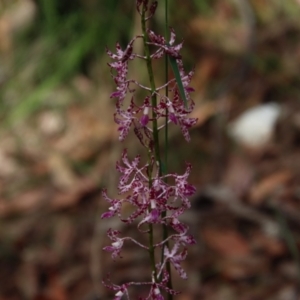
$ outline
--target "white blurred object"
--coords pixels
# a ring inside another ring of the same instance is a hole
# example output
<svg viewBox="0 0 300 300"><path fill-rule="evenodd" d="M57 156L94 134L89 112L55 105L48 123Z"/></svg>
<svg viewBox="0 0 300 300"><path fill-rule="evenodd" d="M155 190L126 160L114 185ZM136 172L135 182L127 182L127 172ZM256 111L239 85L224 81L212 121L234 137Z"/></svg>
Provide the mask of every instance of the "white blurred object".
<svg viewBox="0 0 300 300"><path fill-rule="evenodd" d="M276 123L281 113L281 108L278 104L274 103L267 103L265 104L259 105L247 110L229 125L229 133L232 138L238 143L248 147L255 148L260 148L266 145L271 140Z"/></svg>
<svg viewBox="0 0 300 300"><path fill-rule="evenodd" d="M58 113L51 111L46 111L48 112L43 112L39 117L39 123L41 131L45 134L50 136L53 135L58 134L63 130L64 126L64 122L62 116L61 117Z"/></svg>

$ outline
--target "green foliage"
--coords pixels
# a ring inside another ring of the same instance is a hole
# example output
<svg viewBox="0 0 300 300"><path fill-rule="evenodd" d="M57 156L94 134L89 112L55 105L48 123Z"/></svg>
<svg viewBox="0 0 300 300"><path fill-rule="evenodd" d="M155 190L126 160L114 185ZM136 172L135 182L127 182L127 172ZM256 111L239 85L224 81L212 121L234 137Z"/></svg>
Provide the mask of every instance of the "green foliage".
<svg viewBox="0 0 300 300"><path fill-rule="evenodd" d="M112 46L113 41L120 39L127 40L131 30L132 14L133 10L128 3L123 3L117 0L106 1L102 0L81 1L77 0L72 1L64 0L38 0L37 5L38 11L36 20L30 29L20 35L16 42L14 62L10 79L6 83L0 94L0 116L6 123L10 124L29 116L35 111L43 107L46 95L61 84L66 83L75 74L79 72L89 75L91 64L100 59L105 50L106 45ZM14 102L14 106L1 100L6 98L8 93L13 90L20 96ZM21 76L29 70L29 76Z"/></svg>
<svg viewBox="0 0 300 300"><path fill-rule="evenodd" d="M212 13L212 9L213 7L214 1L210 0L204 0L198 1L200 0L194 0L193 2L197 9L199 13L206 15L210 14Z"/></svg>

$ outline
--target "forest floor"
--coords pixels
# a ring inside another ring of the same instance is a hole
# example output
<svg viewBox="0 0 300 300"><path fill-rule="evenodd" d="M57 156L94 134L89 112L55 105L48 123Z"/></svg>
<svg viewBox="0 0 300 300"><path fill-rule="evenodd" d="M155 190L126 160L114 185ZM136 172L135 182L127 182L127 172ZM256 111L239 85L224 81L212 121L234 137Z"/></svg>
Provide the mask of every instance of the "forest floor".
<svg viewBox="0 0 300 300"><path fill-rule="evenodd" d="M189 247L187 260L182 264L189 278L184 282L173 272L174 287L182 292L175 300L300 300L300 83L299 79L300 53L300 3L293 0L295 11L284 7L280 11L273 2L272 10L265 1L252 0L257 19L256 30L247 15L242 23L224 22L235 18L238 11L225 1L215 1L214 16L188 18L182 31L187 49L188 64L195 65L195 75L192 84L195 89L193 97L196 104L193 114L199 120L191 130L191 142L186 144L178 128L171 128L169 161L172 172L183 172L186 160L193 164L190 182L197 187L196 195L191 199L192 207L183 217L197 241L197 245ZM93 64L94 77L79 73L74 75L67 84L62 84L43 95L50 105L38 110L30 117L1 128L0 159L0 300L32 299L37 300L104 300L112 298L112 294L100 283L109 271L115 282L138 279L148 280L144 254L135 253L130 245L126 245L121 259L113 262L109 254L101 250L109 242L105 231L110 227L117 228L125 234L135 236L134 226L126 226L113 219L105 222L99 218L108 207L101 195L101 190L106 187L113 198L117 193L118 173L114 166L125 146L132 157L138 153L139 145L132 133L123 144L118 142L117 128L113 121L114 101L108 97L114 88L112 80L106 75L101 84L94 78L110 71L102 60ZM268 138L261 145L251 147L231 138L228 132L233 120L248 108L275 102L280 106L280 115ZM26 86L27 75L31 66L16 78ZM12 100L20 92L7 89Z"/></svg>

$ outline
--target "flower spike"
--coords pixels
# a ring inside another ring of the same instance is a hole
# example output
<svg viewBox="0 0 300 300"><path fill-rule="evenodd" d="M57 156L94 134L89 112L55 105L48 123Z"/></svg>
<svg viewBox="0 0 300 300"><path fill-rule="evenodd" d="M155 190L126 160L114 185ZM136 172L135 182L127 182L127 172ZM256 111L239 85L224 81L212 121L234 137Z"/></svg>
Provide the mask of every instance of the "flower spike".
<svg viewBox="0 0 300 300"><path fill-rule="evenodd" d="M164 161L160 155L159 141L162 129L169 124L173 126L178 126L186 141L190 141L189 129L196 123L196 119L189 116L195 105L190 94L195 90L190 85L194 71L186 72L182 60L181 50L184 42L176 43L176 36L174 28L170 28L170 36L169 40L147 28L147 22L156 12L158 1L136 0L136 8L141 17L142 25L142 35L137 35L130 40L127 46L123 47L117 42L115 52L105 49L111 61L108 65L116 87L109 97L115 99L115 107L114 120L117 125L120 141L123 142L132 130L140 143L147 152L143 155L137 154L132 158L128 150L124 149L121 155L121 159L116 163L116 169L120 174L117 189L119 196L111 199L104 188L101 195L107 203L109 209L101 214L101 220L116 217L126 225L135 224L139 235L148 235L149 245L145 245L132 237L124 235L121 231L109 227L107 234L111 244L102 248L109 253L114 261L122 257L121 253L125 243L130 242L149 253L152 270L148 280L140 282L130 281L115 284L110 281L110 275L102 283L114 293L114 300L130 300L129 294L134 287L144 286L143 295L134 298L141 300L164 300L166 295L172 296L180 293L172 288L171 277L168 272L171 264L182 279L186 279L187 275L182 266L187 254L187 247L196 243L194 237L188 233L189 227L181 221L181 216L191 205L189 199L196 191L195 187L188 182L191 171L191 164L187 164L184 174L171 173L165 172ZM154 73L152 67L153 60L159 59L167 55L174 74L174 78L157 87L154 81ZM146 64L150 81L148 86L134 78L129 78L131 63L137 59ZM138 39L142 39L145 50L143 56L135 52L134 42ZM161 238L154 232L158 226L162 226L167 235ZM156 251L161 251L161 259L157 260ZM163 89L169 90L164 96Z"/></svg>

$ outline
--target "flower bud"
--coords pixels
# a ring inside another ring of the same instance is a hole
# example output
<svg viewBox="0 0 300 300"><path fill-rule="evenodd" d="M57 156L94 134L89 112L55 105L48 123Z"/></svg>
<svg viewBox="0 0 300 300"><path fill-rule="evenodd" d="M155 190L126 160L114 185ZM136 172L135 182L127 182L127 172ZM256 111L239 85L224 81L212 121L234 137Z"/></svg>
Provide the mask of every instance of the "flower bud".
<svg viewBox="0 0 300 300"><path fill-rule="evenodd" d="M149 109L148 107L145 107L143 114L143 115L140 120L140 124L144 127L148 124L149 120L149 115L148 117Z"/></svg>

